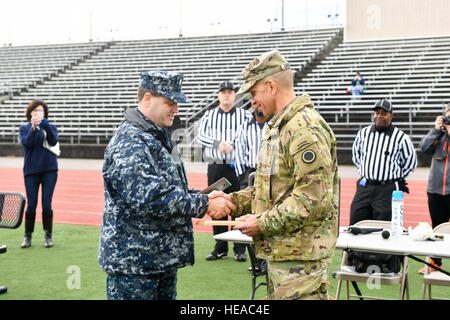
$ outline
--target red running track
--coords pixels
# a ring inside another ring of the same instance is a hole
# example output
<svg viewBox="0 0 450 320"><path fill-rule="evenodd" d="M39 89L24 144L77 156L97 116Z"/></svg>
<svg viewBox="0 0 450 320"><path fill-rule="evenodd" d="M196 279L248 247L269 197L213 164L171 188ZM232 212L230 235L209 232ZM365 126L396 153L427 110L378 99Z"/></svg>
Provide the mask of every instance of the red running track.
<svg viewBox="0 0 450 320"><path fill-rule="evenodd" d="M103 208L103 184L101 172L92 170L58 170L58 181L56 186L53 200L54 222L58 223L100 226ZM404 221L405 227L416 226L418 222L427 222L431 224L428 211L426 189L427 181L417 181L409 180L408 185L411 194L405 194L405 210ZM25 190L22 169L8 168L0 168L0 191L21 192L25 195ZM346 227L349 223L349 215L350 205L356 189L356 179L350 179L342 178L341 183L341 212L340 225ZM188 178L191 188L202 189L207 186L207 179L205 174L193 174L188 174ZM195 231L212 233L212 226L198 226L194 225ZM39 200L37 211L36 220L41 222L41 205Z"/></svg>

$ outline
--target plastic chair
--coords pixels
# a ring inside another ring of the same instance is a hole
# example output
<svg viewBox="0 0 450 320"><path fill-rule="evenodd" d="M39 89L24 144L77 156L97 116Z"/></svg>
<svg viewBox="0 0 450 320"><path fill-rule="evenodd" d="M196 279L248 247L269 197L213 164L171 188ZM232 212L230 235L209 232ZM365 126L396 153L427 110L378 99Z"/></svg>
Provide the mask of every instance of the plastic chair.
<svg viewBox="0 0 450 320"><path fill-rule="evenodd" d="M368 283L368 280L376 278L380 285L391 285L400 284L399 300L403 300L405 291L408 301L409 299L408 266L408 260L407 256L403 256L403 263L401 271L398 275L392 276L376 275L378 276L371 275L364 273L353 272L346 269L348 266L348 252L344 250L340 270L334 273L335 278L338 280L336 295L336 300L338 300L341 291L342 281L346 281L346 297L348 301L352 297L382 300L391 300L386 298L362 295L357 288L357 282L361 282ZM355 224L355 226L366 227L377 227L386 229L390 229L391 221L364 220ZM356 295L349 293L349 282L352 282L358 294Z"/></svg>
<svg viewBox="0 0 450 320"><path fill-rule="evenodd" d="M429 300L448 300L450 299L438 298L432 298L431 285L440 286L450 286L450 277L438 271L430 272L430 267L427 265L425 265L425 270L423 279L422 292L422 299L424 301L427 288L428 286L428 296ZM440 224L433 229L433 233L438 234L443 233L446 237L450 237L450 222ZM426 257L426 262L430 263L430 257Z"/></svg>
<svg viewBox="0 0 450 320"><path fill-rule="evenodd" d="M25 205L26 200L23 194L19 193L0 192L0 228L16 229L20 226L22 221ZM6 245L2 245L0 248L0 254L6 253L7 249ZM0 294L7 292L7 288L3 286L0 286Z"/></svg>

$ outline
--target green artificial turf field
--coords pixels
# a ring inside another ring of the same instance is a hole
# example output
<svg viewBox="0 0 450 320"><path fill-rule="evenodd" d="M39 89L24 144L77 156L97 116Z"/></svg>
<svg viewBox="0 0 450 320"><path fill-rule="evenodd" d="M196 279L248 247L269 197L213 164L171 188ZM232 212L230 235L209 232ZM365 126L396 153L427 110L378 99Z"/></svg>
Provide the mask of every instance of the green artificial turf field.
<svg viewBox="0 0 450 320"><path fill-rule="evenodd" d="M105 291L106 274L99 268L97 258L99 227L58 224L54 224L54 248L44 248L43 243L44 236L41 223L36 223L31 248L21 249L20 245L23 239L23 227L14 230L0 229L0 245L7 245L7 253L0 255L0 286L8 286L8 293L0 295L0 300L32 299L47 300L102 300L106 298ZM250 293L251 276L247 270L250 265L249 260L245 262L235 262L232 253L232 244L229 244L229 258L217 261L206 261L205 257L211 252L214 242L211 234L195 233L195 251L196 261L195 265L180 269L178 275L178 300L227 300L231 299L248 300ZM410 271L409 278L411 299L421 299L422 278L416 271L423 265L410 259ZM359 284L363 293L394 298L398 295L398 286L386 286L379 290L373 289L370 293L364 284ZM331 277L331 272L337 270L340 263L341 252L337 251L331 267L329 280L333 287L329 287L329 294L334 297L336 292L336 280ZM448 287L441 287L433 290L434 295L442 297L450 296ZM256 293L256 299L263 299L266 295L266 287L262 286ZM345 296L345 287L342 288L341 299Z"/></svg>

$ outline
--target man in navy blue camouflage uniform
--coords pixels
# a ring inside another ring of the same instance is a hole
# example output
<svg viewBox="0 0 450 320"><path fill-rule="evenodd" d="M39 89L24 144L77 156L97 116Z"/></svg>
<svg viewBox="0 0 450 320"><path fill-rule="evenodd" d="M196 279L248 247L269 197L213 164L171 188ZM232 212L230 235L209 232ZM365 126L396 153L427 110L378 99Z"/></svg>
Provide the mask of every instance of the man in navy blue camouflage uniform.
<svg viewBox="0 0 450 320"><path fill-rule="evenodd" d="M210 212L230 212L234 207L229 196L220 191L221 197L210 197L195 190L189 190L184 164L178 150L172 147L166 128L171 126L175 115L178 111L178 103L190 102L181 89L183 75L172 72L151 71L141 73L141 81L138 91L138 107L125 110L125 119L121 124L105 150L103 170L105 201L101 230L98 258L101 269L107 273L106 294L108 299L176 299L177 269L194 263L194 252L192 218L199 218Z"/></svg>

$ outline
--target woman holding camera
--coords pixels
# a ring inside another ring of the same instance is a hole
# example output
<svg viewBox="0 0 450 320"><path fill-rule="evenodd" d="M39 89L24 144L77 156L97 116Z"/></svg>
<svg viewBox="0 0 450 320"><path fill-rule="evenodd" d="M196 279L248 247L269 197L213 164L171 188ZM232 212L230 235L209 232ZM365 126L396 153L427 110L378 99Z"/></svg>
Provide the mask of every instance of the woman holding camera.
<svg viewBox="0 0 450 320"><path fill-rule="evenodd" d="M430 171L427 188L428 202L429 210L433 228L444 222L448 222L450 218L450 165L449 161L450 143L450 105L449 103L444 114L437 117L435 121L435 127L420 141L420 148L422 152L433 156ZM434 258L432 262L438 266L442 266L441 259ZM418 272L422 273L423 269Z"/></svg>
<svg viewBox="0 0 450 320"><path fill-rule="evenodd" d="M48 248L53 246L52 239L52 223L53 219L52 200L53 194L57 179L58 164L57 159L57 155L49 149L58 143L58 134L56 126L48 122L49 107L42 101L38 100L33 100L29 104L26 110L26 117L29 122L19 127L19 139L24 148L24 165L23 169L27 198L27 207L25 215L25 237L21 247L26 248L31 247L31 239L34 228L39 187L41 186L42 200L41 198L43 227L45 234L44 246Z"/></svg>

